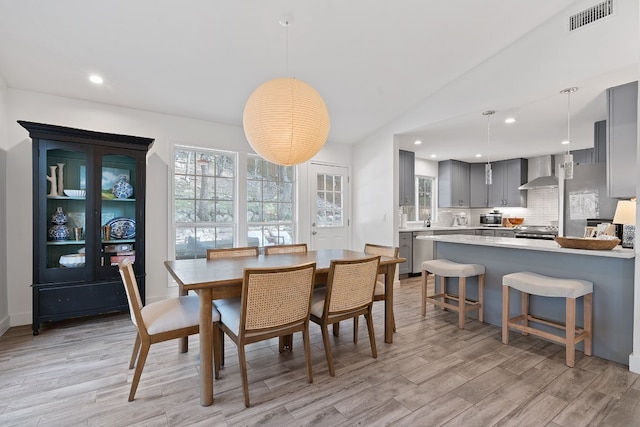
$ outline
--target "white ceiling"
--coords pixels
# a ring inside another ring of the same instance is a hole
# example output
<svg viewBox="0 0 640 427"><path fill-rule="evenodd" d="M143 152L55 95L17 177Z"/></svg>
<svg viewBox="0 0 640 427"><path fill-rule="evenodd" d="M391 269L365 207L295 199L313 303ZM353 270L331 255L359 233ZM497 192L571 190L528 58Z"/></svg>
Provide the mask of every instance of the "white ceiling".
<svg viewBox="0 0 640 427"><path fill-rule="evenodd" d="M243 105L253 90L266 80L289 75L308 82L323 96L331 117L330 142L356 143L382 127L401 136L401 147L417 152L419 158L437 154L437 159L452 158L474 161L473 154L487 154L486 120L481 113L488 108L499 111L492 120L491 159L560 152L559 141L566 136L566 97L558 94L565 86L581 87L572 97L572 149L591 145L593 121L605 118L604 88L638 79L638 0L615 0L615 15L568 34L567 17L600 1L546 0L436 0L312 0L109 0L0 0L0 73L9 87L241 126ZM94 86L86 80L89 73L98 73L105 78L104 86ZM286 29L277 23L283 17L293 18L287 49ZM500 122L511 113L519 122L507 128ZM424 141L418 150L412 143L417 137Z"/></svg>

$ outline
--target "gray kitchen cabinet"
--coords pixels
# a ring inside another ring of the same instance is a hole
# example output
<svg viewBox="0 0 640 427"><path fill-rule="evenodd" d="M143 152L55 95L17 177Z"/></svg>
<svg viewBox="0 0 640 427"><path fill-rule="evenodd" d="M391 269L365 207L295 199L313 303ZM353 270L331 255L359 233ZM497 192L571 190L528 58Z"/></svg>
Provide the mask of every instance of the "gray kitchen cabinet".
<svg viewBox="0 0 640 427"><path fill-rule="evenodd" d="M438 163L438 203L439 207L470 207L470 171L469 164L465 162L454 160L447 160Z"/></svg>
<svg viewBox="0 0 640 427"><path fill-rule="evenodd" d="M399 264L399 274L408 274L412 272L412 263L413 255L412 257L413 232L399 232L399 256L406 259L407 261L403 263Z"/></svg>
<svg viewBox="0 0 640 427"><path fill-rule="evenodd" d="M606 163L606 120L602 120L594 123L594 154L593 163Z"/></svg>
<svg viewBox="0 0 640 427"><path fill-rule="evenodd" d="M526 159L518 158L515 159L505 160L492 163L492 184L488 186L488 207L526 207L527 203L527 192L523 190L519 190L518 187L527 182L528 164Z"/></svg>
<svg viewBox="0 0 640 427"><path fill-rule="evenodd" d="M403 150L399 150L399 206L408 206L415 205L415 153L413 152Z"/></svg>
<svg viewBox="0 0 640 427"><path fill-rule="evenodd" d="M515 231L512 230L496 229L494 233L495 233L495 237L502 237L515 238Z"/></svg>
<svg viewBox="0 0 640 427"><path fill-rule="evenodd" d="M573 158L575 164L579 164L583 165L588 164L606 163L606 120L605 120L594 123L594 147L590 148L571 151Z"/></svg>
<svg viewBox="0 0 640 427"><path fill-rule="evenodd" d="M403 234L413 234L412 248L411 249L413 258L412 263L412 268L411 273L420 275L423 261L435 259L435 246L434 241L430 240L419 239L416 237L423 235L450 235L455 234L474 235L477 231L472 228L459 228L461 229L441 230L427 229L423 231L415 231L412 233L401 232L400 234L401 246L402 244ZM399 274L403 274L402 266L404 265L400 263L401 268ZM402 256L402 245L400 248L400 256Z"/></svg>
<svg viewBox="0 0 640 427"><path fill-rule="evenodd" d="M614 198L630 198L636 196L636 179L637 123L638 81L606 89L607 107L606 136L607 153L606 158L607 182L608 196Z"/></svg>
<svg viewBox="0 0 640 427"><path fill-rule="evenodd" d="M593 147L588 149L583 149L571 151L573 158L574 164L578 164L582 165L591 164L595 163L594 158L594 151Z"/></svg>
<svg viewBox="0 0 640 427"><path fill-rule="evenodd" d="M476 230L475 231L475 235L480 236L489 236L491 237L495 236L494 230L486 229L478 229Z"/></svg>
<svg viewBox="0 0 640 427"><path fill-rule="evenodd" d="M488 207L488 187L485 183L485 163L472 163L470 166L470 208Z"/></svg>

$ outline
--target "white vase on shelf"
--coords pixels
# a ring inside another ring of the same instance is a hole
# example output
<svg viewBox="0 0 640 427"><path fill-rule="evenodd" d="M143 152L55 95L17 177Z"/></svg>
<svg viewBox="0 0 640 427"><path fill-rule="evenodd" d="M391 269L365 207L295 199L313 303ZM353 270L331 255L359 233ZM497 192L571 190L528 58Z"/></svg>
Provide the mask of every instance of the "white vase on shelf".
<svg viewBox="0 0 640 427"><path fill-rule="evenodd" d="M63 169L65 165L64 163L59 163L57 164L58 168L58 180L57 187L58 195L60 196L64 196L64 187L63 180L64 182L63 175Z"/></svg>
<svg viewBox="0 0 640 427"><path fill-rule="evenodd" d="M50 189L49 196L58 196L57 183L56 170L57 166L49 166L50 170L50 176L49 174L46 178L48 182L49 181L51 186Z"/></svg>

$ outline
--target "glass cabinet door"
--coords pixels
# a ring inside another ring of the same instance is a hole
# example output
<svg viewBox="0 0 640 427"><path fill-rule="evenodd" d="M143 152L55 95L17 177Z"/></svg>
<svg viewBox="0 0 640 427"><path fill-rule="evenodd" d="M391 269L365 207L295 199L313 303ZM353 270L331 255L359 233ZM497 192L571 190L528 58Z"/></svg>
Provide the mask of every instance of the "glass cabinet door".
<svg viewBox="0 0 640 427"><path fill-rule="evenodd" d="M100 243L99 247L100 257L98 265L101 272L100 277L110 277L117 276L117 264L127 258L135 265L136 247L136 190L137 174L136 159L130 156L121 154L103 154L101 158L101 165L95 169L99 172L100 198L99 239Z"/></svg>
<svg viewBox="0 0 640 427"><path fill-rule="evenodd" d="M87 178L86 174L87 160L87 152L77 150L77 146L51 142L46 145L41 161L41 170L45 169L45 174L39 178L42 183L41 195L47 202L39 206L46 206L45 211L37 212L38 225L42 231L44 245L39 247L41 261L39 266L51 280L64 280L69 278L85 276L88 269L85 237L87 212Z"/></svg>

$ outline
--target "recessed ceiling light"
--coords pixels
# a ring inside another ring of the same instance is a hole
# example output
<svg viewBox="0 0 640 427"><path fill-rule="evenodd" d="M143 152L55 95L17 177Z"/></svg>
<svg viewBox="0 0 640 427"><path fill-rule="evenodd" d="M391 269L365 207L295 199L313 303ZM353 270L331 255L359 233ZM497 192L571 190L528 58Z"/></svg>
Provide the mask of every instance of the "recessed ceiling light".
<svg viewBox="0 0 640 427"><path fill-rule="evenodd" d="M101 76L94 74L93 74L89 76L89 79L92 83L97 84L102 84L104 80L103 79Z"/></svg>
<svg viewBox="0 0 640 427"><path fill-rule="evenodd" d="M567 145L571 142L569 140L565 140L560 143L563 145Z"/></svg>
<svg viewBox="0 0 640 427"><path fill-rule="evenodd" d="M482 157L482 154L476 154L475 157L478 158Z"/></svg>
<svg viewBox="0 0 640 427"><path fill-rule="evenodd" d="M505 119L505 123L509 124L517 122L516 121L516 119L512 117L510 117Z"/></svg>
<svg viewBox="0 0 640 427"><path fill-rule="evenodd" d="M436 156L436 154L431 154L430 156L431 158L435 158Z"/></svg>
<svg viewBox="0 0 640 427"><path fill-rule="evenodd" d="M418 145L422 144L422 141L421 140L417 140L413 143L416 145Z"/></svg>

